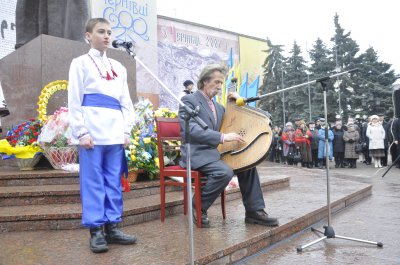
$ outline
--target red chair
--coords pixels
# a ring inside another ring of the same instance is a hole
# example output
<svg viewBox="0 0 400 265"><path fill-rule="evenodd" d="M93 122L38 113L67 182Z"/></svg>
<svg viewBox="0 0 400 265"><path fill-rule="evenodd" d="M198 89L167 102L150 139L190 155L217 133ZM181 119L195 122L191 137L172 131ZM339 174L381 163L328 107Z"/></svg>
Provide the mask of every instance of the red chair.
<svg viewBox="0 0 400 265"><path fill-rule="evenodd" d="M188 199L187 192L187 177L186 169L178 165L170 166L165 166L164 159L164 153L170 151L176 151L176 147L172 146L163 145L163 142L169 140L181 140L180 127L178 118L172 118L156 117L158 153L159 157L160 175L161 217L161 221L164 222L165 218L165 194L166 186L176 186L183 187L184 199L184 214L187 214L187 204ZM205 184L201 182L201 178L204 177L199 171L191 170L192 184L195 190L195 194L196 216L198 216L197 221L197 227L201 228L201 186ZM224 220L226 218L225 203L225 190L221 194L221 206L223 218ZM183 183L172 180L168 177L179 177L183 178Z"/></svg>

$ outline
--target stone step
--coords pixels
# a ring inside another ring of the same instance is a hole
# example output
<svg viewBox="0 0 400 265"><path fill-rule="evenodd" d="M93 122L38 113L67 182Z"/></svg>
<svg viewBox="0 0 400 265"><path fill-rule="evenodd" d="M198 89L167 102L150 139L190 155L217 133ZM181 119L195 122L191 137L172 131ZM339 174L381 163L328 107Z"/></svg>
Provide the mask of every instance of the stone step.
<svg viewBox="0 0 400 265"><path fill-rule="evenodd" d="M325 171L317 169L311 170L285 166L273 166L259 172L268 172L268 177L285 176L290 176L290 187L264 192L267 212L279 219L280 226L271 228L258 225L250 225L244 223L245 211L240 199L232 200L227 202L227 220L222 219L220 205L214 205L209 209L210 229L199 229L194 226L194 244L195 264L229 264L238 262L255 253L291 236L317 222L327 217L326 196L326 182ZM127 233L134 234L138 237L138 243L133 246L110 245L109 253L102 255L95 255L90 252L88 242L89 234L87 229L65 230L30 231L2 233L0 243L0 259L6 264L57 264L72 265L85 263L98 265L119 264L189 264L188 226L187 219L183 214L169 215L164 223L160 222L158 212L154 212L155 220L149 220L136 225L128 225L133 217L126 214L122 230ZM342 210L370 195L372 190L370 185L337 177L331 172L331 196L332 214ZM159 203L158 198L154 197L153 207L149 201L135 200L135 204L146 204L147 209L154 207ZM143 215L139 217L139 210L128 209L128 211L138 211L137 219L150 217L141 208ZM167 197L168 204L173 204L172 194ZM53 222L54 230L58 222ZM63 210L59 210L59 215L63 214ZM290 251L295 251L294 245ZM79 211L75 219L79 218ZM181 200L182 195L177 194Z"/></svg>
<svg viewBox="0 0 400 265"><path fill-rule="evenodd" d="M80 228L81 216L81 206L79 201L73 203L74 198L79 198L79 191L77 185L48 185L43 188L41 193L37 192L34 197L28 189L25 194L29 195L25 197L21 196L19 200L23 202L24 198L28 198L32 201L35 200L41 204L0 206L0 231L36 230L39 229L73 229ZM133 196L135 190L128 193L124 193L124 225L136 224L160 218L160 198L159 194L151 194L151 188L145 188L141 191L143 196L139 199ZM183 212L183 191L171 191L166 194L167 203L166 206L166 214L167 216ZM261 184L264 191L284 188L289 186L289 177L265 177L261 176ZM240 189L236 188L227 191L227 201L241 198ZM9 197L3 201L12 202L13 198ZM30 188L25 186L21 186L18 188ZM50 200L54 200L53 203L49 203ZM22 196L25 193L19 192ZM56 192L59 196L55 196ZM51 190L44 191L51 188ZM14 198L17 202L18 199Z"/></svg>
<svg viewBox="0 0 400 265"><path fill-rule="evenodd" d="M49 169L26 171L21 171L16 168L8 168L8 170L0 170L0 187L17 186L27 186L48 185L79 184L79 173L71 173L66 171Z"/></svg>
<svg viewBox="0 0 400 265"><path fill-rule="evenodd" d="M9 206L37 205L48 204L80 203L80 197L79 184L54 184L50 185L40 184L42 179L56 179L62 182L63 178L74 178L73 174L60 171L51 172L51 170L47 172L33 172L29 174L22 172L13 172L10 174L4 175L10 178L23 180L26 185L25 179L37 180L36 185L28 186L24 185L6 186L0 186L0 207ZM155 194L159 194L160 191L158 179L153 181L139 181L131 184L131 192L124 193L124 199L137 198ZM181 190L181 188L168 186L167 188L167 192Z"/></svg>
<svg viewBox="0 0 400 265"><path fill-rule="evenodd" d="M39 205L50 204L80 203L80 189L79 184L67 184L63 185L48 185L26 186L12 186L0 187L0 207L11 206ZM127 193L123 193L124 199L137 198L150 195L159 194L160 190L159 185L159 180L153 181L146 181L131 183L131 191ZM166 192L181 190L181 187L167 187Z"/></svg>

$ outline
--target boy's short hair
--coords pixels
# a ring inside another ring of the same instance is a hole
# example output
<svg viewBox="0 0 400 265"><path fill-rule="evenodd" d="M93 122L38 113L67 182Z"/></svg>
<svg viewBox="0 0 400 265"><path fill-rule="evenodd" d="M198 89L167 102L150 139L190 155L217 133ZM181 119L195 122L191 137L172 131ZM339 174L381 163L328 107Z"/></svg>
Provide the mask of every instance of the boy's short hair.
<svg viewBox="0 0 400 265"><path fill-rule="evenodd" d="M85 31L91 33L96 25L99 23L101 23L110 24L108 20L100 17L98 18L94 18L90 19L86 22Z"/></svg>

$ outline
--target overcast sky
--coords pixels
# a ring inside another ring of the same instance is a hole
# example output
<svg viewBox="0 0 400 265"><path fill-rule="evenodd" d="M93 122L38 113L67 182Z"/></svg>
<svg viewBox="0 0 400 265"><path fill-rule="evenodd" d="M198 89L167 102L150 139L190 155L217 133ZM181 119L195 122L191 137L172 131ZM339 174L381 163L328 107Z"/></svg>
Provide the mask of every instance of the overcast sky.
<svg viewBox="0 0 400 265"><path fill-rule="evenodd" d="M361 53L371 46L378 52L379 60L392 64L392 68L398 75L400 71L400 58L399 45L400 35L399 30L400 2L393 0L327 0L248 0L244 1L230 0L157 0L157 14L198 23L264 39L269 38L273 44L280 44L285 45L285 52L289 52L295 39L303 51L310 49L319 36L329 48L333 45L329 38L334 37L334 15L338 12L340 25L346 32L351 31L351 37L358 43Z"/></svg>

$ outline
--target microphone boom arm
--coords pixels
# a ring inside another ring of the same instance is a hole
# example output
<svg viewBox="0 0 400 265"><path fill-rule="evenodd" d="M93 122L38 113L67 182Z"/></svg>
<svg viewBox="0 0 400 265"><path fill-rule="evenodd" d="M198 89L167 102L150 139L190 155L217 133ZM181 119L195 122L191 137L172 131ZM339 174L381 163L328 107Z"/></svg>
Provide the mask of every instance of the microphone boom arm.
<svg viewBox="0 0 400 265"><path fill-rule="evenodd" d="M268 97L268 96L283 92L298 88L310 84L321 82L321 83L326 81L332 78L345 74L354 72L358 70L357 68L350 70L324 77L301 84L295 85L294 86L282 89L262 95L255 97L249 98L244 101L249 102L250 102L263 99L264 97Z"/></svg>

